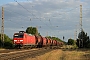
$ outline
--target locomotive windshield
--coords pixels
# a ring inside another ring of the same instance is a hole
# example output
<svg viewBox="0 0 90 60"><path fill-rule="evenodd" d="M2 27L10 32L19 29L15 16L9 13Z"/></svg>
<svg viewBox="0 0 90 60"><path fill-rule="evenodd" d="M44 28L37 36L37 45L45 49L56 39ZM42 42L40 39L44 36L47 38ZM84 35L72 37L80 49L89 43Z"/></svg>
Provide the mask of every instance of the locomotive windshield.
<svg viewBox="0 0 90 60"><path fill-rule="evenodd" d="M23 34L19 34L21 33L17 34L14 34L14 38L23 38Z"/></svg>

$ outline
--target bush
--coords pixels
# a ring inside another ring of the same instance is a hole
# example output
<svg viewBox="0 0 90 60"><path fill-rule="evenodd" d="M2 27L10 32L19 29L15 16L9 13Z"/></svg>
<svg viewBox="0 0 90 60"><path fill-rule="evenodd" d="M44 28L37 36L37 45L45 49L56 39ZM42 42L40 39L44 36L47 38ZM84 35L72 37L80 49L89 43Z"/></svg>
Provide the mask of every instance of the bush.
<svg viewBox="0 0 90 60"><path fill-rule="evenodd" d="M89 48L90 48L90 43L88 43L86 47Z"/></svg>
<svg viewBox="0 0 90 60"><path fill-rule="evenodd" d="M13 46L12 42L6 41L8 42L4 42L4 48L11 49L13 48Z"/></svg>

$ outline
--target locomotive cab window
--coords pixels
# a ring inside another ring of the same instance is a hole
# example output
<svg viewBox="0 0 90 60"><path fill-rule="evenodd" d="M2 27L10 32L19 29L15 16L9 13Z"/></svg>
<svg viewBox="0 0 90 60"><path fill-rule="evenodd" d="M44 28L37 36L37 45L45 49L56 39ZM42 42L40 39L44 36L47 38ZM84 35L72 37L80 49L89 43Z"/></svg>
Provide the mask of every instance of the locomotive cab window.
<svg viewBox="0 0 90 60"><path fill-rule="evenodd" d="M23 38L23 34L16 34L15 33L14 38Z"/></svg>

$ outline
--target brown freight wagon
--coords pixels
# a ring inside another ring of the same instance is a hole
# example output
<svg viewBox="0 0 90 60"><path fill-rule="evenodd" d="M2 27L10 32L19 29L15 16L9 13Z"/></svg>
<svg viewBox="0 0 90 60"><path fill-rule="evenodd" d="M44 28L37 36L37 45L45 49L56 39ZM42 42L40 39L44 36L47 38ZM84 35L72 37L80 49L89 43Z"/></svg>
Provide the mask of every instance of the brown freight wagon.
<svg viewBox="0 0 90 60"><path fill-rule="evenodd" d="M42 36L43 42L43 46L47 46L48 41L47 38L43 37Z"/></svg>
<svg viewBox="0 0 90 60"><path fill-rule="evenodd" d="M37 47L41 48L43 45L43 40L42 36L36 36L37 41L38 39Z"/></svg>
<svg viewBox="0 0 90 60"><path fill-rule="evenodd" d="M50 46L51 45L51 41L48 37L47 39L48 41L47 45Z"/></svg>
<svg viewBox="0 0 90 60"><path fill-rule="evenodd" d="M57 45L57 41L55 40L53 40L53 45L56 46Z"/></svg>

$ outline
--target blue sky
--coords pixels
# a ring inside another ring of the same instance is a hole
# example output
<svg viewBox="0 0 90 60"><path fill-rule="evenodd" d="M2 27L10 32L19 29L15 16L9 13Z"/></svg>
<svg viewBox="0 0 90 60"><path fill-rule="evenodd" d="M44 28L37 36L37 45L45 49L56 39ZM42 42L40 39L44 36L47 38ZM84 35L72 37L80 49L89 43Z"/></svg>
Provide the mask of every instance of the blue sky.
<svg viewBox="0 0 90 60"><path fill-rule="evenodd" d="M84 0L80 0L83 1L84 3Z"/></svg>
<svg viewBox="0 0 90 60"><path fill-rule="evenodd" d="M1 0L0 2L0 6L6 4L10 3L11 2L15 2L12 0Z"/></svg>
<svg viewBox="0 0 90 60"><path fill-rule="evenodd" d="M12 0L1 0L0 2L0 6L6 4L10 3L11 2L20 1L18 2L24 1L26 0L14 0L16 1ZM85 0L80 0L83 2ZM29 1L31 0L27 0Z"/></svg>
<svg viewBox="0 0 90 60"><path fill-rule="evenodd" d="M24 0L14 0L16 1L12 0L1 0L0 2L0 6L6 4L7 4L11 2L20 1L18 2L26 1Z"/></svg>
<svg viewBox="0 0 90 60"><path fill-rule="evenodd" d="M51 36L60 37L58 38L62 39L64 35L65 37L65 41L69 40L67 39L69 38L73 38L74 40L75 36L75 32L77 29L77 35L78 35L80 28L79 21L80 23L80 5L81 3L83 7L82 9L83 13L82 17L83 16L82 20L83 22L83 27L84 31L88 33L89 37L90 35L90 27L89 29L90 23L89 24L90 20L90 3L89 5L90 0L84 0L86 1L82 0L31 0L33 1L29 0L17 0L17 2L16 2L13 0L3 0L1 1L0 2L0 17L1 15L1 9L2 5L4 7L5 19L4 18L5 22L5 35L6 33L9 37L13 38L12 37L15 32L21 31L19 30L23 30L25 31L27 27L31 26L35 27L38 26L38 29L41 35L44 36L48 35ZM0 24L1 26L1 22Z"/></svg>

